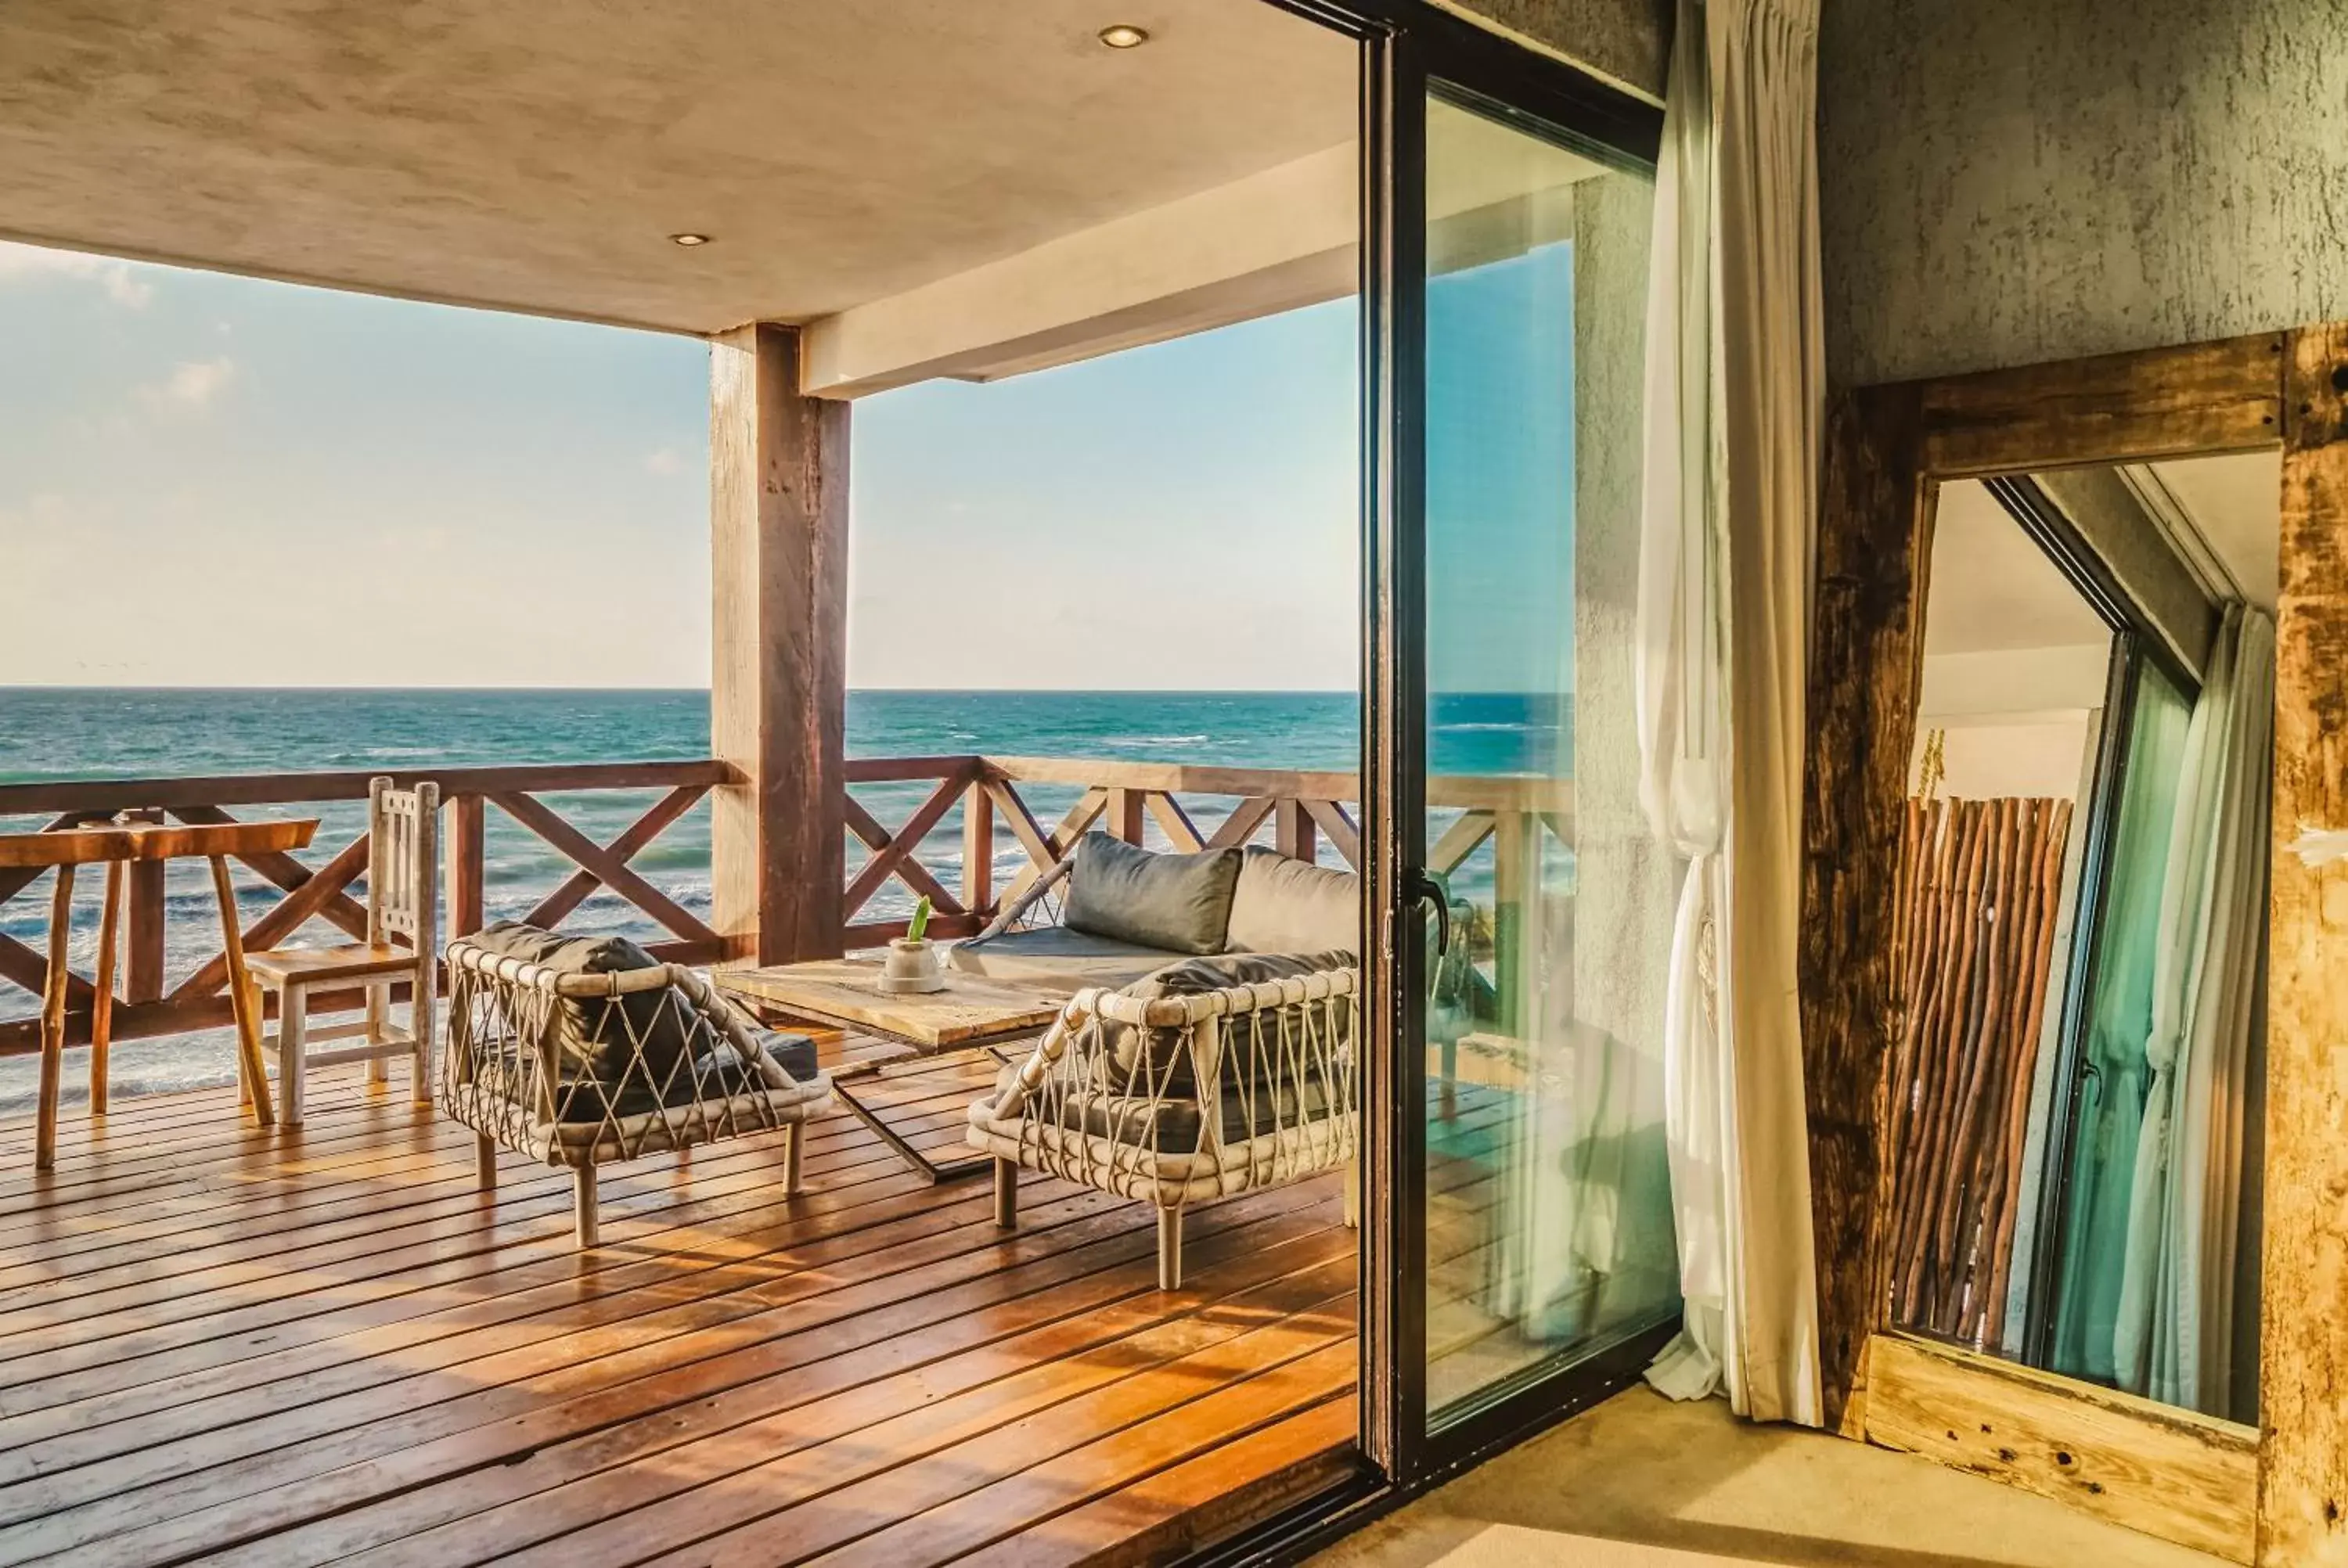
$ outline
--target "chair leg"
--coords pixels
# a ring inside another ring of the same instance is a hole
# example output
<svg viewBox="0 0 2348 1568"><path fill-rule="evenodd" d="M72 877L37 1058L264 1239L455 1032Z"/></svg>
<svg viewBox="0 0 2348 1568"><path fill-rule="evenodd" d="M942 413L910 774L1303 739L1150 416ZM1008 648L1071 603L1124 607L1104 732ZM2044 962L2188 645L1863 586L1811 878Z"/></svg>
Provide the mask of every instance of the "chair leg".
<svg viewBox="0 0 2348 1568"><path fill-rule="evenodd" d="M497 1145L487 1132L476 1132L476 1173L478 1188L484 1192L495 1190L498 1183Z"/></svg>
<svg viewBox="0 0 2348 1568"><path fill-rule="evenodd" d="M1182 1267L1182 1210L1177 1206L1158 1210L1158 1255L1159 1289L1169 1291L1179 1289L1181 1284Z"/></svg>
<svg viewBox="0 0 2348 1568"><path fill-rule="evenodd" d="M1012 1229L1016 1227L1018 1166L1015 1162L997 1157L993 1163L994 1224L1000 1228Z"/></svg>
<svg viewBox="0 0 2348 1568"><path fill-rule="evenodd" d="M376 982L366 985L366 1028L365 1042L371 1047L379 1047L387 1032L389 994L387 982ZM371 1087L385 1085L388 1080L387 1062L381 1056L370 1056L366 1061L365 1081Z"/></svg>
<svg viewBox="0 0 2348 1568"><path fill-rule="evenodd" d="M594 1248L598 1244L598 1204L595 1168L591 1159L574 1168L574 1225L578 1247L582 1249Z"/></svg>
<svg viewBox="0 0 2348 1568"><path fill-rule="evenodd" d="M1344 1173L1344 1182L1343 1223L1346 1228L1359 1230L1361 1223L1362 1173L1358 1156L1348 1160Z"/></svg>
<svg viewBox="0 0 2348 1568"><path fill-rule="evenodd" d="M418 1106L430 1106L434 1100L431 1076L437 1009L427 1002L420 1002L413 999L429 996L423 989L438 982L433 965L420 966L412 983L410 1015L412 1088L412 1102Z"/></svg>
<svg viewBox="0 0 2348 1568"><path fill-rule="evenodd" d="M785 1160L785 1187L787 1194L796 1194L803 1191L803 1169L806 1124L803 1121L789 1123L786 1126Z"/></svg>
<svg viewBox="0 0 2348 1568"><path fill-rule="evenodd" d="M304 1081L307 1001L306 988L298 983L287 983L280 992L279 1071L282 1099L282 1124L289 1129L302 1124L304 1105Z"/></svg>

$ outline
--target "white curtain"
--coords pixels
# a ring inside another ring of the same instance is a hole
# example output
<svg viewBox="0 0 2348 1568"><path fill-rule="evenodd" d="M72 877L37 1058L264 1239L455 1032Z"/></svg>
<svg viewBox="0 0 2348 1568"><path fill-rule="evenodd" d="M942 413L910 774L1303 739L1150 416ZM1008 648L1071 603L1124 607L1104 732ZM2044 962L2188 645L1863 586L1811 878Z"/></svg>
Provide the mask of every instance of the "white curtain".
<svg viewBox="0 0 2348 1568"><path fill-rule="evenodd" d="M2232 1405L2233 1312L2244 1166L2245 1097L2266 904L2274 664L2274 625L2261 611L2237 604L2229 607L2188 732L2162 895L2147 1060L2152 1074L2135 1163L2115 1343L2116 1373L2121 1386L2166 1402L2228 1415Z"/></svg>
<svg viewBox="0 0 2348 1568"><path fill-rule="evenodd" d="M1667 1129L1687 1326L1648 1373L1663 1392L1690 1399L1724 1385L1736 1410L1760 1419L1820 1420L1815 1286L1796 971L1806 660L1823 387L1814 121L1818 0L1680 0L1659 171L1648 325L1647 433L1638 638L1644 803L1655 831L1688 860L1676 925L1666 1029Z"/></svg>

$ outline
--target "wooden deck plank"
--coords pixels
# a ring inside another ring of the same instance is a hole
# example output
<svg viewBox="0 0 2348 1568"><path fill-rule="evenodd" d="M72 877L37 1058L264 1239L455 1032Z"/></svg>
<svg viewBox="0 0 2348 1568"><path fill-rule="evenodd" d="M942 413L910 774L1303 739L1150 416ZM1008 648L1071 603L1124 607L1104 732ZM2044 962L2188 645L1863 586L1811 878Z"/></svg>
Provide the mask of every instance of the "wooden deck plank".
<svg viewBox="0 0 2348 1568"><path fill-rule="evenodd" d="M1057 1510L1102 1529L1121 1478L1181 1473L1179 1440L1142 1435L1236 1380L1296 1395L1262 1423L1267 1433L1342 1398L1279 1381L1272 1365L1334 1352L1351 1380L1354 1233L1342 1228L1336 1176L1210 1206L1192 1216L1187 1288L1157 1291L1149 1212L1139 1205L1030 1176L1017 1232L996 1231L983 1183L931 1187L844 1114L811 1123L805 1195L779 1191L780 1137L768 1134L605 1172L605 1245L583 1255L570 1245L567 1173L509 1167L493 1194L471 1188L471 1135L361 1081L357 1068L315 1074L305 1129L266 1132L238 1118L232 1087L118 1100L108 1117L66 1116L54 1177L0 1176L0 1563L51 1556L78 1563L478 1562L498 1553L545 1553L572 1568L662 1553L698 1533L761 1538L773 1515L823 1520L808 1547L843 1547L905 1522L861 1517L871 1498L903 1495L940 1540L1004 1534L991 1489L1078 1450L1099 1492ZM919 1145L950 1151L995 1063L971 1059L895 1067L859 1090ZM819 1483L798 1503L747 1478L794 1460ZM754 1502L739 1519L673 1527L737 1488ZM1245 1444L1269 1478L1295 1453L1270 1440ZM1178 1488L1167 1482L1134 1516L1158 1529ZM27 1118L0 1119L0 1153L29 1143Z"/></svg>

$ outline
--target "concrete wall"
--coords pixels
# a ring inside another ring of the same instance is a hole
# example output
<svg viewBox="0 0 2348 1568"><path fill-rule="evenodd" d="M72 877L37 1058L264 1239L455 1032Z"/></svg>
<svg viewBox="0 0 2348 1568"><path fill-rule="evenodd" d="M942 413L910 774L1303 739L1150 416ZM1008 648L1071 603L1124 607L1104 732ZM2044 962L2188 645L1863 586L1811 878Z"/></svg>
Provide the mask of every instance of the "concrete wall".
<svg viewBox="0 0 2348 1568"><path fill-rule="evenodd" d="M1828 365L1838 384L1857 384L2207 339L2348 315L2348 0L1825 0L1820 67L1820 150Z"/></svg>
<svg viewBox="0 0 2348 1568"><path fill-rule="evenodd" d="M1435 0L1436 4L1540 50L1561 56L1653 102L1662 102L1674 8L1673 0Z"/></svg>

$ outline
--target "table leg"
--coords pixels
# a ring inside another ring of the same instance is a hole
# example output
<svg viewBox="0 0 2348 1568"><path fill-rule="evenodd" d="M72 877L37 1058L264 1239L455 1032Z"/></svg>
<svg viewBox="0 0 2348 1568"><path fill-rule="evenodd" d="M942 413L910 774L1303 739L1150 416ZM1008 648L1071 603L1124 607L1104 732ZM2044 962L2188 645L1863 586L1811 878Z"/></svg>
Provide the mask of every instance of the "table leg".
<svg viewBox="0 0 2348 1568"><path fill-rule="evenodd" d="M222 927L229 989L237 1029L239 1057L250 1086L256 1122L264 1128L275 1124L275 1116L262 1053L260 1018L256 997L247 971L234 891L224 856L209 856Z"/></svg>
<svg viewBox="0 0 2348 1568"><path fill-rule="evenodd" d="M833 1074L833 1091L836 1101L878 1136L901 1159L934 1185L991 1171L993 1164L992 1157L983 1153L946 1162L933 1161L888 1125L874 1110L863 1103L843 1080L842 1074Z"/></svg>
<svg viewBox="0 0 2348 1568"><path fill-rule="evenodd" d="M69 863L57 867L41 1020L41 1055L36 1125L36 1168L46 1171L54 1164L67 994L71 902L75 867Z"/></svg>
<svg viewBox="0 0 2348 1568"><path fill-rule="evenodd" d="M118 926L129 869L129 862L108 862L98 945L90 1040L90 1113L103 1116L109 1109L109 1060L111 1013L114 996Z"/></svg>

